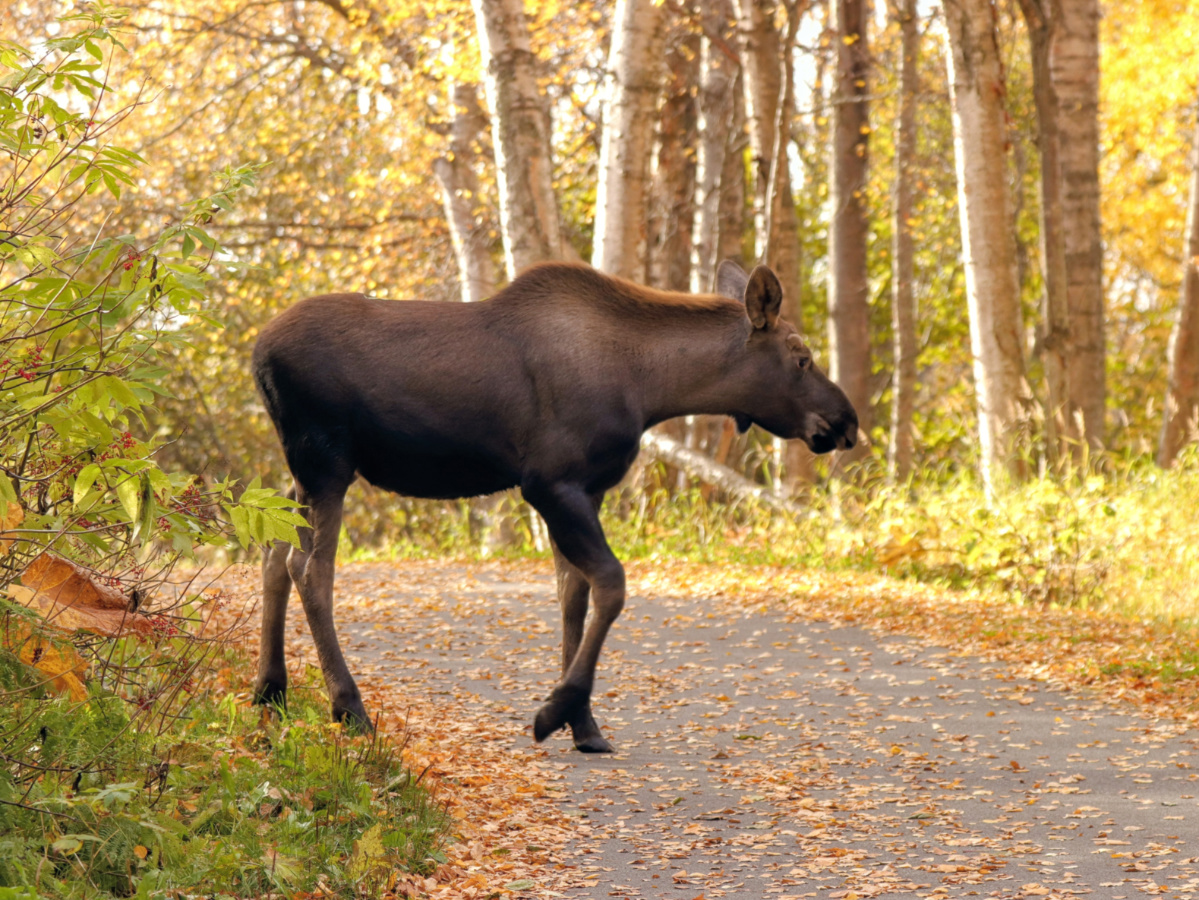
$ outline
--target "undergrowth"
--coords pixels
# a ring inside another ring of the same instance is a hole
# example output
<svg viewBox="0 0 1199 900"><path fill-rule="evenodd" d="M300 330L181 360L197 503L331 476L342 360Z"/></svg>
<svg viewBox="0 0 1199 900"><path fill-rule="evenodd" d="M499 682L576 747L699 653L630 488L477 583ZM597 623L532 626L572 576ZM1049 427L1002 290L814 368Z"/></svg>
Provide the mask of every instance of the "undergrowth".
<svg viewBox="0 0 1199 900"><path fill-rule="evenodd" d="M668 490L661 468L650 466L607 495L602 517L612 547L622 559L682 558L687 560L877 571L956 589L981 590L1021 603L1108 610L1189 627L1199 621L1199 521L1199 456L1191 453L1170 470L1100 461L1104 474L1036 478L987 499L977 481L965 475L889 487L879 479L810 490L801 513L789 514L746 503L732 504L711 498L703 486ZM489 547L475 507L467 501L436 503L399 499L366 489L351 508L342 542L342 558L456 556L476 559L487 555L550 556L546 536L529 507L513 495L504 500L514 541L498 550Z"/></svg>
<svg viewBox="0 0 1199 900"><path fill-rule="evenodd" d="M250 707L241 673L252 668L239 650L210 646L196 666L195 640L178 637L149 642L131 639L97 641L90 649L92 674L86 699L77 701L52 693L41 672L24 665L8 650L0 650L0 754L0 897L85 898L122 897L250 897L315 890L329 896L368 897L383 893L397 872L429 873L444 859L439 849L446 831L447 817L401 760L402 745L381 737L353 737L329 722L317 672L294 686L287 715L273 719ZM4 604L7 618L21 615Z"/></svg>

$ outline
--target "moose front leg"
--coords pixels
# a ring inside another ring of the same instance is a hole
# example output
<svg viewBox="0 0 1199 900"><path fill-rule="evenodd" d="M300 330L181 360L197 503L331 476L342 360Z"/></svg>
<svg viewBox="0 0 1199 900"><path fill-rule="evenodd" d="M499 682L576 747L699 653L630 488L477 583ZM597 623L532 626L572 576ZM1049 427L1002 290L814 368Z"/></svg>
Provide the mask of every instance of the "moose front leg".
<svg viewBox="0 0 1199 900"><path fill-rule="evenodd" d="M560 605L563 618L562 677L565 678L581 644L589 603L590 586L584 574L569 562L554 542L551 542L554 554ZM569 722L575 747L585 752L603 752L611 748L603 738L592 712L588 695L585 709Z"/></svg>
<svg viewBox="0 0 1199 900"><path fill-rule="evenodd" d="M608 631L623 607L625 595L624 569L608 547L597 515L598 500L573 485L524 486L524 496L543 515L553 540L564 619L563 678L535 718L534 737L539 742L566 725L570 725L576 748L584 752L612 752L612 746L603 737L593 717L590 704L596 665ZM595 610L590 625L584 630L589 594Z"/></svg>

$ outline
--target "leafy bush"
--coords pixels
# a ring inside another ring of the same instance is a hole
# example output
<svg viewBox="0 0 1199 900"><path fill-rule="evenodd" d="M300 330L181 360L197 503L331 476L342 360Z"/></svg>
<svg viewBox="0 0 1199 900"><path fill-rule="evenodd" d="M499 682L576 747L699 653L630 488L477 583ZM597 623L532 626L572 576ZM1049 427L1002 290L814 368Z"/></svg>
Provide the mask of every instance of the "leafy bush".
<svg viewBox="0 0 1199 900"><path fill-rule="evenodd" d="M31 888L44 898L192 895L239 897L317 889L367 896L380 891L393 871L431 872L444 859L440 850L448 819L402 763L399 747L379 737L351 737L327 720L327 704L311 677L295 687L288 720L282 723L262 718L233 693L231 666L245 667L242 657L217 654L208 664L218 672L218 690L189 697L184 718L156 715L152 707L127 704L97 689L85 705L21 692L6 723L5 738L31 765L0 770L0 888ZM184 642L176 637L142 656L141 664L168 666Z"/></svg>
<svg viewBox="0 0 1199 900"><path fill-rule="evenodd" d="M164 471L155 461L158 441L137 437L146 407L162 392L163 373L157 363L164 348L186 341L193 329L205 327L203 290L221 250L202 225L232 204L235 194L254 179L252 167L223 172L218 190L182 211L177 221L145 235L112 235L86 227L85 209L101 195L116 203L135 182L144 160L110 142L133 107L107 113L105 54L118 46L115 13L104 11L64 17L62 35L47 39L36 54L10 42L0 43L0 152L7 163L0 176L0 518L21 539L0 565L0 586L9 582L30 558L49 548L100 571L129 592L139 589L157 549L188 554L198 545L225 540L218 510L232 518L243 545L279 537L295 540L300 519L287 500L256 488L235 499L232 481L208 485L191 474Z"/></svg>
<svg viewBox="0 0 1199 900"><path fill-rule="evenodd" d="M121 13L104 8L60 19L61 30L34 51L0 42L0 374L0 589L10 589L32 559L47 551L80 564L94 583L118 588L135 605L152 608L153 633L139 638L56 632L16 603L0 600L0 745L0 897L163 896L175 892L247 896L328 886L360 892L385 864L421 871L436 864L443 818L400 762L398 751L382 740L352 739L324 722L326 712L300 697L284 725L261 721L236 700L230 669L246 669L246 661L211 638L209 613L184 585L164 601L157 596L176 558L234 535L243 548L282 538L296 543L302 517L272 491L165 470L156 461L162 438L147 434L144 413L162 392L161 355L209 324L204 316L205 285L228 260L204 228L255 177L252 167L225 171L218 189L154 232L114 235L86 226L92 204L121 202L138 181L142 158L110 142L133 107L108 112L111 55L117 48ZM81 696L60 696L44 673L50 655L87 673Z"/></svg>

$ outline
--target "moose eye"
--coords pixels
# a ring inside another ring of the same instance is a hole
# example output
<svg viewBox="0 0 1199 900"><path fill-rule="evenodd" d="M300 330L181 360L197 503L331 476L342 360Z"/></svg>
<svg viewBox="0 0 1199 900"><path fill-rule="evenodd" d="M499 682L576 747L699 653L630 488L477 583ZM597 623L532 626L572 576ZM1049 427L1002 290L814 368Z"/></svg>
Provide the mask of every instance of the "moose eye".
<svg viewBox="0 0 1199 900"><path fill-rule="evenodd" d="M807 371L811 366L812 361L811 356L806 354L799 357L795 360L800 371Z"/></svg>

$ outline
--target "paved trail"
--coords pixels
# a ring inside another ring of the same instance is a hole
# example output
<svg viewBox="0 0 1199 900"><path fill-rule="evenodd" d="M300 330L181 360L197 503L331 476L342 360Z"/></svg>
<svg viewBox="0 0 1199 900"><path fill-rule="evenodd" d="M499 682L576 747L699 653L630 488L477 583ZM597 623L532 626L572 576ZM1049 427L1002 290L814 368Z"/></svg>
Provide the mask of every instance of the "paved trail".
<svg viewBox="0 0 1199 900"><path fill-rule="evenodd" d="M345 600L341 629L354 665L373 669L375 676L465 700L468 707L508 723L511 753L536 756L563 809L578 819L574 897L791 898L992 897L1193 897L1199 892L1199 737L1086 697L1011 678L1002 667L957 658L941 647L692 597L631 597L602 658L595 713L619 752L608 758L574 753L564 732L538 748L529 737L533 713L556 679L559 628L552 576L512 576L462 567L441 570L437 580L382 564L346 567L339 575L338 592Z"/></svg>

